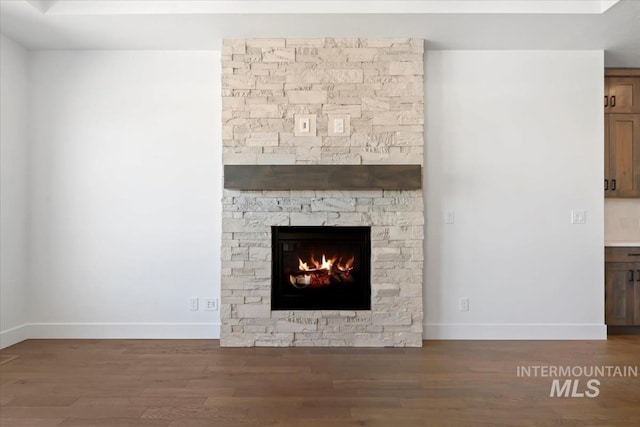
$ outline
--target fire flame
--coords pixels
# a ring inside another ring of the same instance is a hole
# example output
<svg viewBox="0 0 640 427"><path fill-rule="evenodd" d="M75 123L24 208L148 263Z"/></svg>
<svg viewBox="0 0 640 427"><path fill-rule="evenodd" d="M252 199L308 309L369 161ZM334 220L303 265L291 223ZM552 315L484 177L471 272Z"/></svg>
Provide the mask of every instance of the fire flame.
<svg viewBox="0 0 640 427"><path fill-rule="evenodd" d="M352 270L354 270L354 265L355 255L345 260L341 256L327 257L324 253L320 261L316 259L314 255L311 255L308 261L304 261L299 257L298 272L289 275L289 280L292 286L296 288L305 288L309 286L316 288L326 286L337 283L351 283L355 280L352 275Z"/></svg>
<svg viewBox="0 0 640 427"><path fill-rule="evenodd" d="M355 257L352 256L351 258L347 260L345 264L338 264L337 268L342 271L344 272L349 271L353 269L353 265Z"/></svg>
<svg viewBox="0 0 640 427"><path fill-rule="evenodd" d="M302 261L303 260L299 259L299 270L302 271L310 271L310 269L307 263Z"/></svg>
<svg viewBox="0 0 640 427"><path fill-rule="evenodd" d="M339 270L343 272L347 272L353 269L353 265L355 257L350 258L343 263L342 258L335 257L327 259L325 254L323 253L321 262L316 260L312 255L310 261L313 266L314 267L310 267L308 263L299 258L299 271L305 271L322 270L331 271L335 267Z"/></svg>
<svg viewBox="0 0 640 427"><path fill-rule="evenodd" d="M335 258L327 261L324 254L323 253L322 259L322 263L320 267L319 268L321 269L330 271L332 267L334 262L335 262Z"/></svg>

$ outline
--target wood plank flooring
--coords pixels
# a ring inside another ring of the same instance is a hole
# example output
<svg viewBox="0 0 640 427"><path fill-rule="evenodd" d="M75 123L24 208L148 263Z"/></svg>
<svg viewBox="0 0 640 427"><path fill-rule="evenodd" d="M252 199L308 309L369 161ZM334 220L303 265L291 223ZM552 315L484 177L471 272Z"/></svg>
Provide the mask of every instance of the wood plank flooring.
<svg viewBox="0 0 640 427"><path fill-rule="evenodd" d="M221 348L214 340L30 340L5 349L0 353L20 356L0 367L0 425L4 427L37 426L153 426L176 427L199 426L301 426L305 427L350 426L388 427L395 426L640 426L640 377L601 377L598 397L549 397L553 378L517 377L517 367L539 365L566 366L640 366L640 336L611 336L608 341L426 341L423 349L315 348ZM587 378L580 378L582 392Z"/></svg>

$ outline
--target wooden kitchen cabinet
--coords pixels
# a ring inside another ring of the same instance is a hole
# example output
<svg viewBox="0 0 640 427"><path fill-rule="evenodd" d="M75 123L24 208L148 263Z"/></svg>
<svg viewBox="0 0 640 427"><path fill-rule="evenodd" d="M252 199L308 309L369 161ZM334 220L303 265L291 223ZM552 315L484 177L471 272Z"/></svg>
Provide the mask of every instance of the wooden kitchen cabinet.
<svg viewBox="0 0 640 427"><path fill-rule="evenodd" d="M640 197L640 114L605 114L605 121L605 197L614 197L635 198Z"/></svg>
<svg viewBox="0 0 640 427"><path fill-rule="evenodd" d="M640 198L640 69L616 69L610 68L605 70L605 92L604 101L605 123L605 178L604 183L605 197Z"/></svg>
<svg viewBox="0 0 640 427"><path fill-rule="evenodd" d="M605 113L640 113L640 74L635 70L621 70L607 70L605 80L605 92L604 101ZM638 74L636 75L622 75L624 74Z"/></svg>
<svg viewBox="0 0 640 427"><path fill-rule="evenodd" d="M606 247L605 252L605 322L608 327L631 326L640 326L640 247Z"/></svg>

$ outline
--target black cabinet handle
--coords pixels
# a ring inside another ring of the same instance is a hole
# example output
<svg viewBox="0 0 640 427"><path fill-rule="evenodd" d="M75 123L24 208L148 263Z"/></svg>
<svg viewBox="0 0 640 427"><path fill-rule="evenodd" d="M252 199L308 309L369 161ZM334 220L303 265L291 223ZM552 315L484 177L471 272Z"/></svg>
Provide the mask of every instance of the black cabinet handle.
<svg viewBox="0 0 640 427"><path fill-rule="evenodd" d="M614 191L616 190L616 179L612 179L611 181L612 185L611 190Z"/></svg>
<svg viewBox="0 0 640 427"><path fill-rule="evenodd" d="M640 253L629 253L628 256L637 257L639 257L640 255Z"/></svg>
<svg viewBox="0 0 640 427"><path fill-rule="evenodd" d="M605 105L603 106L607 107L609 106L608 103L609 105L608 96L606 95L604 96L605 100Z"/></svg>
<svg viewBox="0 0 640 427"><path fill-rule="evenodd" d="M609 189L609 180L607 179L605 179L605 191L608 191Z"/></svg>
<svg viewBox="0 0 640 427"><path fill-rule="evenodd" d="M628 270L628 280L629 282L633 282L634 280L634 270Z"/></svg>
<svg viewBox="0 0 640 427"><path fill-rule="evenodd" d="M638 274L638 276L637 280L640 284L640 269L639 269L637 270L636 270Z"/></svg>
<svg viewBox="0 0 640 427"><path fill-rule="evenodd" d="M616 103L616 98L615 96L611 96L611 100L610 98L611 103L611 107L615 107Z"/></svg>

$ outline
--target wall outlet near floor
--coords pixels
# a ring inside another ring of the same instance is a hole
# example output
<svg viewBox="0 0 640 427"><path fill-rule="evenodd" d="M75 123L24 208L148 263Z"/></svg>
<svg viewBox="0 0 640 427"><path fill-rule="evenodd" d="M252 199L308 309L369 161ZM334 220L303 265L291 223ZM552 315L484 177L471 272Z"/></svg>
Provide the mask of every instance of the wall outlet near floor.
<svg viewBox="0 0 640 427"><path fill-rule="evenodd" d="M219 307L218 306L218 299L216 298L207 298L203 301L205 301L205 310L208 311L218 311Z"/></svg>
<svg viewBox="0 0 640 427"><path fill-rule="evenodd" d="M469 298L467 297L463 297L465 298L460 298L459 303L459 307L460 311L469 311Z"/></svg>
<svg viewBox="0 0 640 427"><path fill-rule="evenodd" d="M193 297L189 299L189 307L191 311L198 311L199 307L199 302L197 297Z"/></svg>

